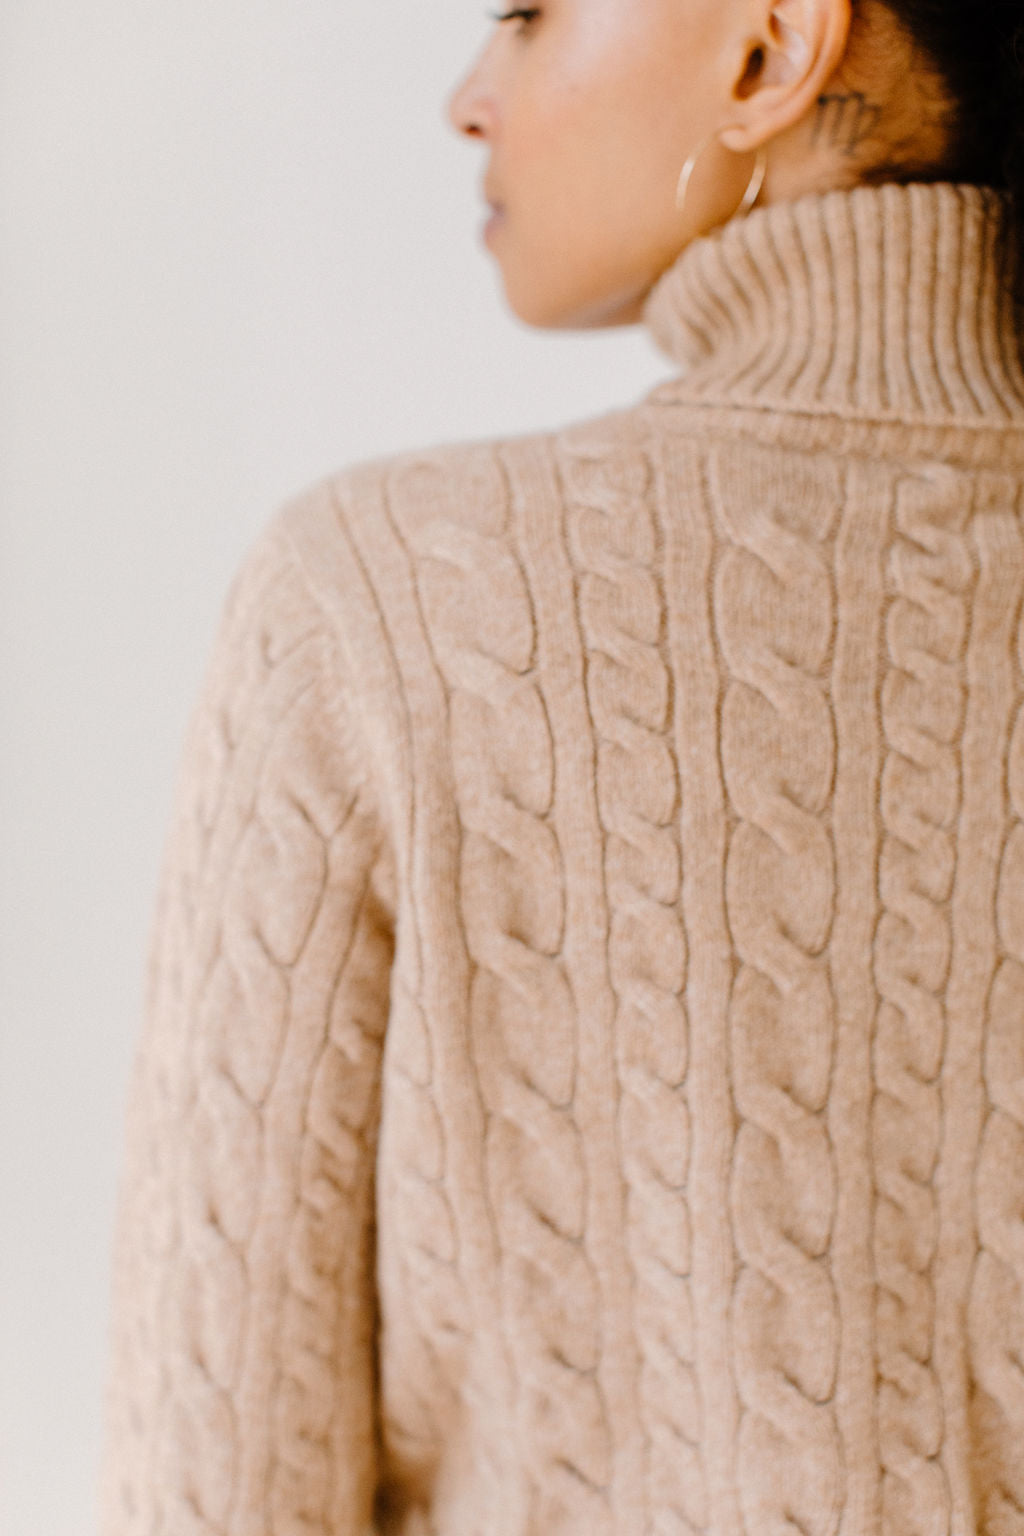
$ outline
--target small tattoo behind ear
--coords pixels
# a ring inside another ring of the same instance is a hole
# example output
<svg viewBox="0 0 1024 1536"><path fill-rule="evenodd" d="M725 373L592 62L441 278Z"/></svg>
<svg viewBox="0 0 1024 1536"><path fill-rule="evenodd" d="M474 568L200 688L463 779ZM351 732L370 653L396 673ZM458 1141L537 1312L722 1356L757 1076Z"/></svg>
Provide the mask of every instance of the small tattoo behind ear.
<svg viewBox="0 0 1024 1536"><path fill-rule="evenodd" d="M874 133L883 114L880 105L870 102L862 92L852 92L844 94L835 93L819 96L817 104L817 112L812 133L812 144L816 146L823 143L839 149L845 156L853 156L864 142Z"/></svg>

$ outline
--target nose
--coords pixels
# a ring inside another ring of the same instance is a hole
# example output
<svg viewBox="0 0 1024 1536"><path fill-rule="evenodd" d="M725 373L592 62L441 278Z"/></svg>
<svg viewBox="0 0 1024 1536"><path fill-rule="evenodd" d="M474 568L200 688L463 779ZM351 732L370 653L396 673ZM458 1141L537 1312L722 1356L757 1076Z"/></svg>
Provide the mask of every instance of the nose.
<svg viewBox="0 0 1024 1536"><path fill-rule="evenodd" d="M446 115L448 123L459 133L470 137L489 138L493 129L494 108L484 89L478 66L474 66L452 91L446 103Z"/></svg>

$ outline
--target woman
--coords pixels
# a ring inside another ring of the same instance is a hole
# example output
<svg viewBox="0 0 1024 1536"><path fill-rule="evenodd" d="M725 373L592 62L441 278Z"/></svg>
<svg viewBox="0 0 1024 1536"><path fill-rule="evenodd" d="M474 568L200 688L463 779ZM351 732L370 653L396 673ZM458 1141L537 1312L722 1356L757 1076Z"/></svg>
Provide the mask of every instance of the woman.
<svg viewBox="0 0 1024 1536"><path fill-rule="evenodd" d="M839 0L549 0L503 18L449 105L453 126L487 146L488 241L514 312L537 327L645 324L679 369L639 404L546 434L407 453L349 467L283 507L238 576L187 747L154 944L148 1012L133 1079L117 1245L102 1535L633 1536L1024 1532L1024 400L1012 298L1024 99L1010 7Z"/></svg>

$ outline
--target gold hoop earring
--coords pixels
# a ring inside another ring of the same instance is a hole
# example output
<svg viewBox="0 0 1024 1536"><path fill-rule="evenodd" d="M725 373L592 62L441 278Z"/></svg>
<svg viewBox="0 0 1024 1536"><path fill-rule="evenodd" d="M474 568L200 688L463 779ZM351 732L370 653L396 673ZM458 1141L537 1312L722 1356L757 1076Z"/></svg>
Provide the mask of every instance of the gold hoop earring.
<svg viewBox="0 0 1024 1536"><path fill-rule="evenodd" d="M746 215L756 203L762 189L766 174L767 166L767 154L763 146L759 146L757 150L755 167L746 191L734 217Z"/></svg>
<svg viewBox="0 0 1024 1536"><path fill-rule="evenodd" d="M765 178L767 166L767 155L763 146L759 146L754 170L741 202L732 217L744 215L751 210L760 194ZM715 132L705 137L687 159L682 169L676 189L676 206L678 211L683 212L691 179L698 160L710 143L718 136Z"/></svg>

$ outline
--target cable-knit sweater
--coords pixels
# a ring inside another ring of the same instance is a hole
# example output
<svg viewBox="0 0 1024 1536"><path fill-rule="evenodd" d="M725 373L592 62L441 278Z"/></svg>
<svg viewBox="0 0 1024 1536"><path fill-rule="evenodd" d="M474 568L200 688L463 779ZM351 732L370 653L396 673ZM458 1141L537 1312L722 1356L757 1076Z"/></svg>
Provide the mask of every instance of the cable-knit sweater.
<svg viewBox="0 0 1024 1536"><path fill-rule="evenodd" d="M131 1083L115 1251L101 1536L1022 1536L1024 1512L1024 383L996 255L997 194L950 184L860 188L763 208L687 248L651 289L643 319L679 369L636 404L547 433L415 450L346 467L279 507L236 580L187 742L155 928L146 1012Z"/></svg>

